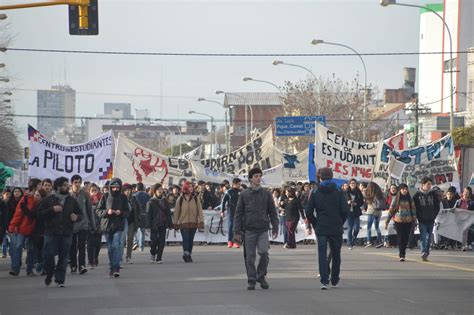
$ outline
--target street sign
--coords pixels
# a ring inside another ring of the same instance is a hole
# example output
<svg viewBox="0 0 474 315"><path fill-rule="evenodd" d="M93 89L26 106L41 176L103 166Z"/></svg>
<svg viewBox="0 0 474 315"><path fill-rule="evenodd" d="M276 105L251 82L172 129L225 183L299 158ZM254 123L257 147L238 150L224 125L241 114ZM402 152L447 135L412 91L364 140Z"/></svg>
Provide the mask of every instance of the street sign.
<svg viewBox="0 0 474 315"><path fill-rule="evenodd" d="M315 122L318 122L326 126L326 116L284 116L282 117L276 117L276 136L315 136Z"/></svg>

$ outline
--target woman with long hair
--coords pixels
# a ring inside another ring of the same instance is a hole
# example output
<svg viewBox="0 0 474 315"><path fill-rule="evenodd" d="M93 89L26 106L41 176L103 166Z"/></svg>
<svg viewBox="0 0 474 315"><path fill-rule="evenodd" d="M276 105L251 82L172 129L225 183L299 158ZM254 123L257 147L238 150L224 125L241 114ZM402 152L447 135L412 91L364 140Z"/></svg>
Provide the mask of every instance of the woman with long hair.
<svg viewBox="0 0 474 315"><path fill-rule="evenodd" d="M300 200L296 195L296 190L294 187L290 187L287 192L288 201L285 206L285 211L286 215L285 218L285 222L287 233L287 243L284 248L288 248L292 249L296 248L296 243L295 236L297 225L301 217L305 218L304 211L302 204Z"/></svg>
<svg viewBox="0 0 474 315"><path fill-rule="evenodd" d="M357 238L360 227L360 217L362 214L361 208L364 204L364 198L362 193L358 186L356 179L351 179L349 182L349 186L345 194L348 204L350 208L349 214L347 218L348 227L347 236L347 244L349 247L349 249L352 249Z"/></svg>
<svg viewBox="0 0 474 315"><path fill-rule="evenodd" d="M385 229L388 229L389 221L393 218L397 234L399 250L399 259L401 262L405 261L406 255L406 250L408 243L409 235L412 227L416 222L416 218L415 205L406 184L401 184L398 191L396 198L393 199L389 209L389 215L385 223Z"/></svg>
<svg viewBox="0 0 474 315"><path fill-rule="evenodd" d="M377 234L376 244L375 242L376 248L383 247L381 231L379 227L381 215L383 210L385 210L384 199L382 191L379 185L374 182L369 182L367 188L365 195L366 203L366 213L368 217L367 222L367 243L365 247L369 247L373 245L372 240L371 233L372 226L373 224Z"/></svg>

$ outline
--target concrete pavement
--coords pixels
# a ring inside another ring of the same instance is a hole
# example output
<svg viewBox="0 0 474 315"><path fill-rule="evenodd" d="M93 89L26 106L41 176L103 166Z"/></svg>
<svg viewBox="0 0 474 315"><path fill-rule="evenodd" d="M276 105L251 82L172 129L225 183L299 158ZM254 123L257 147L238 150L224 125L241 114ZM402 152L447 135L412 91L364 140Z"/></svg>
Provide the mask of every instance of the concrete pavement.
<svg viewBox="0 0 474 315"><path fill-rule="evenodd" d="M474 314L474 252L433 251L429 263L422 262L416 250L407 253L408 262L398 262L398 249L355 248L351 251L344 247L342 257L341 287L322 292L319 287L316 250L314 245L299 245L297 249L287 250L278 245L271 245L268 279L270 290L247 291L245 271L241 249L230 249L221 245L195 246L193 257L194 263L185 264L182 260L180 246L165 247L164 265L150 264L147 248L142 252L134 251L132 265L124 265L120 279L108 279L106 249L102 248L100 266L84 275L67 275L65 288L45 287L41 276L26 278L24 268L18 278L8 275L9 259L0 259L0 314L198 314L407 314Z"/></svg>

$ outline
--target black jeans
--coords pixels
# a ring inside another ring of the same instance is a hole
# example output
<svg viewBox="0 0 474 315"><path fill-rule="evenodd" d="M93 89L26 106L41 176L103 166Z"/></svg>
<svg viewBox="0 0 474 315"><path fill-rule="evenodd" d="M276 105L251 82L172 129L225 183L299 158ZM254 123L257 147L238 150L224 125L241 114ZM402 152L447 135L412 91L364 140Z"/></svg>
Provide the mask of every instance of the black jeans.
<svg viewBox="0 0 474 315"><path fill-rule="evenodd" d="M151 230L150 239L150 251L151 255L156 256L156 261L161 261L164 249L166 242L166 227L160 227L156 230Z"/></svg>
<svg viewBox="0 0 474 315"><path fill-rule="evenodd" d="M340 269L341 261L341 249L343 240L342 235L317 235L317 240L319 265L320 283L328 285L329 283L329 269L332 269L330 275L331 279L331 283L335 285L339 282ZM332 260L332 268L329 268L328 260ZM328 253L327 249L328 245L330 249L330 256L333 256L328 258Z"/></svg>
<svg viewBox="0 0 474 315"><path fill-rule="evenodd" d="M405 258L406 254L406 250L408 243L410 232L412 228L412 223L399 223L395 222L395 228L397 232L398 243L399 249L399 257L401 258Z"/></svg>
<svg viewBox="0 0 474 315"><path fill-rule="evenodd" d="M85 266L86 262L85 263L86 255L86 243L88 231L84 230L73 234L72 238L72 242L70 250L70 264L71 268L78 268L78 261L80 266Z"/></svg>
<svg viewBox="0 0 474 315"><path fill-rule="evenodd" d="M46 273L47 277L51 279L54 275L56 283L64 283L66 274L67 263L67 259L70 250L72 239L72 235L45 235L44 238L43 256L44 260L44 266ZM55 256L59 256L56 264L55 262Z"/></svg>
<svg viewBox="0 0 474 315"><path fill-rule="evenodd" d="M98 259L101 247L102 235L101 233L90 233L89 231L87 241L87 253L89 265L94 265L94 266L98 265Z"/></svg>

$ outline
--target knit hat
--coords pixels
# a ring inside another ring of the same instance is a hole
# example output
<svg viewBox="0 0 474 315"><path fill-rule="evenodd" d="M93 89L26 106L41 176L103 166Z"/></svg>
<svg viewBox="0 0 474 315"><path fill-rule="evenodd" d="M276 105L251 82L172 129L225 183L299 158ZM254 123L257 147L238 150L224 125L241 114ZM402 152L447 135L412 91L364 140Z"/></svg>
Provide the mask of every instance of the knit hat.
<svg viewBox="0 0 474 315"><path fill-rule="evenodd" d="M121 189L122 185L122 181L118 178L112 178L109 183L109 187L120 187Z"/></svg>
<svg viewBox="0 0 474 315"><path fill-rule="evenodd" d="M133 186L127 183L126 183L124 184L123 185L122 190L124 191L128 190L132 190L133 188Z"/></svg>
<svg viewBox="0 0 474 315"><path fill-rule="evenodd" d="M258 174L262 174L263 176L263 173L261 169L257 167L255 167L251 169L248 174L248 178L250 179L254 176L252 175Z"/></svg>
<svg viewBox="0 0 474 315"><path fill-rule="evenodd" d="M331 168L325 167L327 168L321 168L319 173L321 180L329 180L333 178L333 172Z"/></svg>

